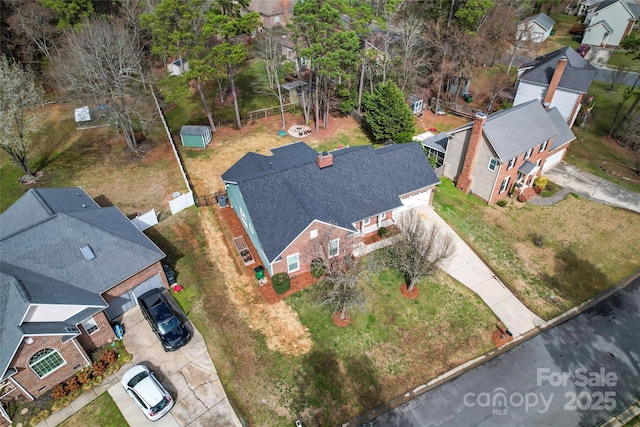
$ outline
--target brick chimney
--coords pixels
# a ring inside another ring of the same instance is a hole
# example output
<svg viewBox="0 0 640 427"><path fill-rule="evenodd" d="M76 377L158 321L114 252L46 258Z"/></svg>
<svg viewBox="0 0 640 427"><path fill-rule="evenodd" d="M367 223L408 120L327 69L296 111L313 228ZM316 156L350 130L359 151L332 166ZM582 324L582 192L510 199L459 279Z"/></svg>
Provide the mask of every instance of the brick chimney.
<svg viewBox="0 0 640 427"><path fill-rule="evenodd" d="M554 71L553 75L543 101L543 105L548 108L552 100L567 64L567 56L562 56L559 60Z"/></svg>
<svg viewBox="0 0 640 427"><path fill-rule="evenodd" d="M472 180L472 174L475 161L482 135L483 127L487 119L487 114L478 111L475 116L472 130L465 156L462 171L457 180L456 187L467 194L470 192Z"/></svg>
<svg viewBox="0 0 640 427"><path fill-rule="evenodd" d="M317 159L317 163L320 169L330 166L332 166L333 162L333 156L332 154L325 151L326 152L320 153L318 154Z"/></svg>

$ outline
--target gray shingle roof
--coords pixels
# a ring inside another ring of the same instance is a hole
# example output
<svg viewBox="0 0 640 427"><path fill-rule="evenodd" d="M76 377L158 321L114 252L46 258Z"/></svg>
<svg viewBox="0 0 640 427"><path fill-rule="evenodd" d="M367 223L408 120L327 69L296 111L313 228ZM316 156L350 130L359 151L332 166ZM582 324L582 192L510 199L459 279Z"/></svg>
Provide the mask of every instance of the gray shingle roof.
<svg viewBox="0 0 640 427"><path fill-rule="evenodd" d="M537 23L543 28L548 31L549 30L554 26L555 22L554 20L547 15L543 13L539 13L539 14L524 19L524 22L528 22L533 21Z"/></svg>
<svg viewBox="0 0 640 427"><path fill-rule="evenodd" d="M640 4L638 4L632 1L627 1L626 4L627 5L634 16L635 20L636 19L640 18Z"/></svg>
<svg viewBox="0 0 640 427"><path fill-rule="evenodd" d="M421 141L418 141L426 148L430 148L440 152L445 153L448 143L448 135L446 132L442 132L429 138Z"/></svg>
<svg viewBox="0 0 640 427"><path fill-rule="evenodd" d="M564 47L560 49L537 58L532 62L521 66L520 69L526 69L519 78L519 80L532 82L544 85L549 85L559 59L564 56L566 57L568 62L561 79L558 87L584 93L586 93L595 75L596 69L583 58L571 47Z"/></svg>
<svg viewBox="0 0 640 427"><path fill-rule="evenodd" d="M0 251L2 258L0 265L0 368L3 375L26 329L34 333L65 333L61 324L72 325L104 309L106 305L100 294L120 283L163 258L165 254L141 232L115 207L101 208L80 188L30 190L0 216L3 233L0 237ZM24 316L30 303L78 305L84 307L79 313L63 322L18 325ZM88 244L97 257L91 260L86 259L80 248ZM75 335L66 333L66 339L71 339Z"/></svg>
<svg viewBox="0 0 640 427"><path fill-rule="evenodd" d="M551 108L547 113L553 122L555 126L559 131L559 135L555 136L552 142L550 149L552 151L563 145L564 145L574 140L576 137L557 108Z"/></svg>
<svg viewBox="0 0 640 427"><path fill-rule="evenodd" d="M180 135L203 136L208 134L209 129L210 128L206 126L186 125L181 127Z"/></svg>
<svg viewBox="0 0 640 427"><path fill-rule="evenodd" d="M531 173L537 166L537 165L527 160L519 167L518 171L527 174Z"/></svg>
<svg viewBox="0 0 640 427"><path fill-rule="evenodd" d="M316 220L353 230L353 223L400 206L399 196L425 187L439 184L438 179L418 143L392 145L374 150L371 146L351 147L333 151L333 165L322 169L316 163L317 153L301 141L294 144L272 150L274 156L264 156L253 153L247 154L222 176L224 181L237 183L264 251L269 260L273 260L308 226Z"/></svg>
<svg viewBox="0 0 640 427"><path fill-rule="evenodd" d="M533 100L526 103L489 115L484 127L484 133L499 157L503 161L507 161L546 141L560 133L547 113L538 100Z"/></svg>

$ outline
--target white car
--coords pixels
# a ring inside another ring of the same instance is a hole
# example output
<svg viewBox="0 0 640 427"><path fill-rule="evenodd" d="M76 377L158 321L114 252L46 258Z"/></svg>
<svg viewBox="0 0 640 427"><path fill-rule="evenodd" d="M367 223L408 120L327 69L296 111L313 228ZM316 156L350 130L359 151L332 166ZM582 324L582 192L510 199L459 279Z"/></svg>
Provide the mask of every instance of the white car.
<svg viewBox="0 0 640 427"><path fill-rule="evenodd" d="M174 404L174 401L171 396L155 377L153 373L145 365L139 364L128 370L122 377L121 384L139 406L147 418L152 421L156 421L170 411Z"/></svg>

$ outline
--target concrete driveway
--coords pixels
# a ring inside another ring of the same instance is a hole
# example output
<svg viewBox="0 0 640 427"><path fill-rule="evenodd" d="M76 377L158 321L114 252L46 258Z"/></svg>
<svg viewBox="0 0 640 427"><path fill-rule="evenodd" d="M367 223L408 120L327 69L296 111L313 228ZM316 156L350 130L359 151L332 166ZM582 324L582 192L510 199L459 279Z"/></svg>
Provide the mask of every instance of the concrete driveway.
<svg viewBox="0 0 640 427"><path fill-rule="evenodd" d="M514 338L519 336L543 324L543 320L527 308L499 279L493 272L454 231L430 206L426 205L416 207L424 219L440 228L453 236L456 248L454 255L448 264L443 268L445 272L479 295L495 314L513 334Z"/></svg>
<svg viewBox="0 0 640 427"><path fill-rule="evenodd" d="M171 427L200 426L241 427L242 425L228 400L224 389L220 381L201 334L189 322L185 325L193 334L192 340L179 350L166 353L137 305L123 315L122 323L125 331L124 342L126 348L133 356L132 364L142 363L148 366L173 397L176 402L170 413L158 421L152 423L148 420L119 383L109 389L110 394L131 426L154 426Z"/></svg>

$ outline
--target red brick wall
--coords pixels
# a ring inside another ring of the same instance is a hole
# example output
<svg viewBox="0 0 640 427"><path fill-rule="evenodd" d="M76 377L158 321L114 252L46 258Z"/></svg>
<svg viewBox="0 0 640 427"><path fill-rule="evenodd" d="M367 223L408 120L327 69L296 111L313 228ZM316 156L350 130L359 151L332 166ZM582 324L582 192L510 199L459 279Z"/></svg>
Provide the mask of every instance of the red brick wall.
<svg viewBox="0 0 640 427"><path fill-rule="evenodd" d="M78 326L82 333L82 334L76 338L84 350L88 353L92 352L103 345L113 341L115 338L115 334L107 317L104 312L100 312L93 317L99 328L100 329L89 336L81 325Z"/></svg>
<svg viewBox="0 0 640 427"><path fill-rule="evenodd" d="M87 366L88 355L82 351L80 346L77 347L72 340L62 344L61 336L41 336L39 337L32 337L33 341L31 344L22 343L19 348L10 366L15 368L18 372L13 378L28 392L34 397L37 398L61 382L66 380L72 376L76 371ZM45 377L41 378L29 367L29 359L38 351L47 348L56 348L66 363Z"/></svg>
<svg viewBox="0 0 640 427"><path fill-rule="evenodd" d="M124 281L102 294L102 295L107 303L117 297L122 295L128 291L156 274L160 273L160 276L164 287L168 289L170 287L163 272L162 266L160 262L156 262L156 263L147 268L139 273Z"/></svg>
<svg viewBox="0 0 640 427"><path fill-rule="evenodd" d="M464 160L462 170L456 181L456 187L462 191L468 194L471 189L472 177L473 170L479 145L482 138L482 133L484 124L487 120L487 116L483 114L477 113L474 119L472 130L467 149L464 155Z"/></svg>
<svg viewBox="0 0 640 427"><path fill-rule="evenodd" d="M308 227L282 254L281 261L273 264L273 274L282 273L287 273L287 257L299 252L299 259L300 269L289 274L294 277L298 274L310 271L310 263L313 258L317 256L314 249L318 242L327 242L332 239L340 238L340 254L343 255L348 248L353 244L344 245L348 233L344 230L339 228L316 222L314 222L312 226ZM310 230L318 229L318 236L314 239L310 239Z"/></svg>

